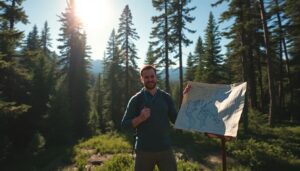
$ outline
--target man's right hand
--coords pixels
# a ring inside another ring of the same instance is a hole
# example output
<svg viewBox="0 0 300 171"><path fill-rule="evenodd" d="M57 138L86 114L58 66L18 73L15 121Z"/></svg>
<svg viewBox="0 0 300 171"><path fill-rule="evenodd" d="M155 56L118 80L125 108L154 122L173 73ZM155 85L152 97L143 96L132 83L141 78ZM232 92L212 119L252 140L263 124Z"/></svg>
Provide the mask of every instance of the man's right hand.
<svg viewBox="0 0 300 171"><path fill-rule="evenodd" d="M147 120L150 116L150 108L144 107L141 112L139 116L141 121L143 122L143 121Z"/></svg>
<svg viewBox="0 0 300 171"><path fill-rule="evenodd" d="M134 128L138 126L140 124L146 120L150 117L150 108L144 107L141 111L139 116L138 116L132 120L132 124Z"/></svg>

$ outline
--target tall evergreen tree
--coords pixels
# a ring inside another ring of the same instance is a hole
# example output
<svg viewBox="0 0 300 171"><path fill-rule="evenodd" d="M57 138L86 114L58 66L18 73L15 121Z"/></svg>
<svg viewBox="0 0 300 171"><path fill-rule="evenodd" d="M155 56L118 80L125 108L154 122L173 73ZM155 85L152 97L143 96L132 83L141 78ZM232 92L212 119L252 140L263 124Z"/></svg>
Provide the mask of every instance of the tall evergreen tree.
<svg viewBox="0 0 300 171"><path fill-rule="evenodd" d="M300 2L296 0L286 0L285 10L287 15L290 19L288 25L288 30L289 38L291 41L292 45L290 51L293 57L293 61L295 61L299 66L300 56L300 42L299 38L300 32L299 28L300 19L299 15L300 11L299 12Z"/></svg>
<svg viewBox="0 0 300 171"><path fill-rule="evenodd" d="M190 52L187 59L187 66L185 76L185 81L193 81L194 79L195 74L194 57Z"/></svg>
<svg viewBox="0 0 300 171"><path fill-rule="evenodd" d="M105 100L108 104L104 113L110 115L113 122L116 128L120 128L120 121L122 117L123 113L123 103L121 102L125 101L126 96L124 96L125 94L123 90L124 90L124 82L127 80L124 80L124 75L123 73L124 71L121 65L122 63L120 52L120 51L117 45L117 39L115 31L113 30L110 36L107 47L106 53L106 57L104 61L105 63L104 75L103 78L105 82L106 89Z"/></svg>
<svg viewBox="0 0 300 171"><path fill-rule="evenodd" d="M172 3L172 10L174 10L173 15L171 18L171 27L173 28L171 32L172 35L175 35L173 40L172 40L176 45L178 49L178 53L174 57L179 59L179 71L180 89L179 87L180 100L183 96L182 91L183 93L183 74L182 51L183 45L186 46L190 45L193 42L187 38L185 34L185 31L189 33L195 33L195 31L190 29L186 26L188 22L189 23L190 23L196 19L190 15L190 12L194 10L197 7L191 7L193 8L188 7L188 4L192 1L190 0L174 0ZM181 104L181 100L180 101Z"/></svg>
<svg viewBox="0 0 300 171"><path fill-rule="evenodd" d="M268 78L269 96L269 125L272 126L273 126L274 122L274 116L276 103L275 98L275 93L273 71L273 67L271 53L270 41L269 37L269 33L267 23L266 15L264 6L264 2L265 1L261 0L259 1L259 5L261 14L261 20L264 32L264 40L266 48L265 47L267 62L267 68Z"/></svg>
<svg viewBox="0 0 300 171"><path fill-rule="evenodd" d="M201 80L199 81L202 81L210 83L219 83L223 81L222 74L222 67L223 59L221 53L220 55L221 50L220 41L220 35L218 29L218 27L215 21L213 14L210 12L207 26L205 30L205 35L204 52L203 59L201 59L201 64L200 62L201 67L199 67L199 71L202 75L200 76Z"/></svg>
<svg viewBox="0 0 300 171"><path fill-rule="evenodd" d="M23 0L12 0L10 1L0 1L0 30L1 35L0 40L0 51L2 54L2 61L7 64L7 68L3 68L2 71L4 75L3 79L1 79L3 86L0 86L4 89L0 92L2 92L7 101L14 101L16 95L14 89L19 85L13 82L17 81L15 77L24 77L23 73L18 73L18 69L13 67L17 61L15 61L17 55L16 50L23 35L23 32L16 29L15 25L20 22L23 24L27 24L28 20L26 15L22 7Z"/></svg>
<svg viewBox="0 0 300 171"><path fill-rule="evenodd" d="M154 57L158 60L157 63L157 68L163 67L164 65L165 79L165 90L170 93L169 72L169 68L172 63L173 65L173 63L169 56L169 53L173 51L174 47L172 46L170 41L171 37L170 33L170 21L169 19L171 15L172 7L170 0L152 0L152 5L157 11L161 12L161 14L157 16L153 16L152 19L154 26L152 29L151 36L152 41L150 43L151 48L153 49L153 53Z"/></svg>
<svg viewBox="0 0 300 171"><path fill-rule="evenodd" d="M278 86L278 100L279 98L278 107L282 118L287 118L287 114L285 114L284 110L286 106L293 107L293 86L291 77L290 66L290 55L288 52L287 41L287 31L289 19L284 12L285 1L281 0L272 0L267 3L269 3L269 12L270 18L272 22L270 28L270 32L272 32L272 38L276 53L279 64L277 71L277 79L279 83ZM290 99L286 101L285 100L287 96L290 96Z"/></svg>
<svg viewBox="0 0 300 171"><path fill-rule="evenodd" d="M38 29L36 25L34 25L33 30L30 32L29 33L27 37L26 44L26 50L31 51L36 51L40 49L41 47L40 37L39 36Z"/></svg>
<svg viewBox="0 0 300 171"><path fill-rule="evenodd" d="M42 48L45 54L48 54L50 51L49 47L50 48L52 47L50 35L50 29L48 25L48 24L47 20L44 24L44 26L42 30L41 37L41 42Z"/></svg>
<svg viewBox="0 0 300 171"><path fill-rule="evenodd" d="M32 145L31 146L32 150L36 150L37 147L33 146L37 141L35 137L40 136L47 136L45 130L47 126L45 124L46 120L49 110L48 104L54 88L54 74L55 66L53 60L51 60L47 54L43 53L41 45L41 41L36 24L28 35L25 41L25 45L22 50L22 52L27 58L21 62L25 67L29 69L32 79L30 83L30 90L28 90L30 93L29 100L30 98L30 104L31 108L28 111L26 115L28 116L27 125L33 135L33 137L31 141Z"/></svg>
<svg viewBox="0 0 300 171"><path fill-rule="evenodd" d="M292 72L291 70L291 78L292 80L291 85L293 85L292 94L291 93L292 110L290 120L292 121L295 119L297 111L298 111L296 106L300 105L299 104L299 94L297 97L296 93L298 92L293 90L299 89L300 85L300 81L299 77L300 71L299 67L300 63L300 38L299 40L300 34L300 10L299 12L300 5L300 1L294 0L286 0L285 11L289 19L288 26L287 25L288 38L290 42L290 46L289 51L291 55L291 67L293 66L294 67L294 71Z"/></svg>
<svg viewBox="0 0 300 171"><path fill-rule="evenodd" d="M223 32L224 36L232 40L227 46L227 47L231 49L227 55L226 63L227 61L226 67L231 69L229 71L235 75L233 81L238 82L243 81L247 81L247 90L246 101L243 114L244 128L247 132L248 124L248 118L247 114L248 108L248 103L252 108L256 108L256 86L254 62L254 54L257 58L257 70L260 71L262 70L261 63L262 60L260 55L262 54L260 50L264 43L263 42L262 34L261 32L262 28L260 23L259 14L257 3L253 1L249 0L244 1L240 0L233 0L229 2L229 6L228 10L222 13L221 18L221 22L233 19L234 21L233 25L225 32ZM226 0L219 0L213 5L217 5L224 2ZM262 82L262 77L258 77L261 78L259 82ZM260 87L262 91L264 87ZM232 66L228 66L229 63ZM263 95L261 92L261 98Z"/></svg>
<svg viewBox="0 0 300 171"><path fill-rule="evenodd" d="M144 62L146 64L151 65L155 65L155 64L157 60L157 59L154 54L152 46L149 46L148 49L146 56L146 58Z"/></svg>
<svg viewBox="0 0 300 171"><path fill-rule="evenodd" d="M195 75L194 77L196 81L201 81L201 77L202 75L201 71L205 70L204 69L204 49L202 40L200 36L199 36L198 40L197 40L195 49L194 53L195 57L195 64L196 62L195 69Z"/></svg>
<svg viewBox="0 0 300 171"><path fill-rule="evenodd" d="M65 78L65 82L67 89L67 94L69 106L69 110L73 117L69 119L73 120L72 127L72 133L75 139L81 138L88 135L88 119L89 103L87 95L88 85L88 81L87 68L89 63L88 60L88 48L86 44L86 36L82 30L82 26L75 12L75 5L76 5L74 0L68 0L67 3L67 7L63 13L61 13L60 20L62 24L60 37L58 40L63 44L58 47L61 54L59 62L61 66L61 72Z"/></svg>
<svg viewBox="0 0 300 171"><path fill-rule="evenodd" d="M95 109L95 113L94 111L93 114L90 118L90 124L92 124L95 130L99 129L101 132L105 132L107 129L107 124L109 120L109 119L108 115L105 115L104 110L104 97L105 93L104 80L101 73L100 73L97 78L95 86L93 90L93 101Z"/></svg>
<svg viewBox="0 0 300 171"><path fill-rule="evenodd" d="M26 114L30 106L29 98L30 86L30 81L31 77L29 72L20 61L24 60L24 56L20 55L16 50L19 46L23 35L22 31L19 30L14 26L18 23L25 24L28 22L26 14L22 7L23 0L2 0L0 3L0 66L0 73L1 77L0 82L0 135L1 133L0 140L0 162L7 158L9 153L12 151L21 152L27 147L32 138L32 131L27 129L28 118Z"/></svg>
<svg viewBox="0 0 300 171"><path fill-rule="evenodd" d="M133 41L139 39L139 37L137 33L135 28L133 28L132 15L128 5L126 5L123 11L119 20L120 20L117 37L118 45L120 46L120 50L122 58L124 58L125 68L125 101L129 100L129 95L131 91L130 88L129 84L130 76L130 68L137 68L136 60L139 59L136 54L136 50L137 52L135 45Z"/></svg>

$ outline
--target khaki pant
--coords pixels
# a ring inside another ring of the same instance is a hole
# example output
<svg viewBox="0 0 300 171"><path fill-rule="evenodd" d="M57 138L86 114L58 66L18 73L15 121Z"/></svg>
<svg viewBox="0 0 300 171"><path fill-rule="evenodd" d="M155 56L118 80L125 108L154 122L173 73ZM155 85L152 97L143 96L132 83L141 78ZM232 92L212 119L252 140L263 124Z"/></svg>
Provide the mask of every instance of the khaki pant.
<svg viewBox="0 0 300 171"><path fill-rule="evenodd" d="M156 165L157 165L160 171L177 171L177 167L175 158L172 150L166 150L168 151L156 152L150 152L138 151L136 152L135 165L135 171L153 171L155 166Z"/></svg>

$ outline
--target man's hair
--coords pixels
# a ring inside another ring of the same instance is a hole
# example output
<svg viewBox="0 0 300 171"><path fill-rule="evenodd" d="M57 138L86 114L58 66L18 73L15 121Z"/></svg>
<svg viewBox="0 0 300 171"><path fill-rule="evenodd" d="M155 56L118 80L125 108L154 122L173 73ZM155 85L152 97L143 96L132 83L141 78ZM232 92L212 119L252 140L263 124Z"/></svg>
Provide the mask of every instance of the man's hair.
<svg viewBox="0 0 300 171"><path fill-rule="evenodd" d="M152 65L145 65L141 68L140 72L140 76L142 76L143 71L146 70L153 69L155 73L156 76L156 68Z"/></svg>

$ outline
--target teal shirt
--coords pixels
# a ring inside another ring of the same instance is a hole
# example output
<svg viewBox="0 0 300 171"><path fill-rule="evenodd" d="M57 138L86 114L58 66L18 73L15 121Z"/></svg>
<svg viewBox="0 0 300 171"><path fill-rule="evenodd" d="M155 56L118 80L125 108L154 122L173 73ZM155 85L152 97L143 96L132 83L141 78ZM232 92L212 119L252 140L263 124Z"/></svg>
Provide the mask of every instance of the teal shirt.
<svg viewBox="0 0 300 171"><path fill-rule="evenodd" d="M145 106L149 107L151 111L150 116L147 120L141 123L136 129L137 134L136 139L135 149L142 151L162 151L170 149L171 145L170 136L170 122L175 123L177 112L174 105L172 99L169 94L159 89L158 88L155 95L153 96L148 92L143 89L132 97L129 102L121 123L123 128L133 128L132 124L132 120L139 115L141 111Z"/></svg>

